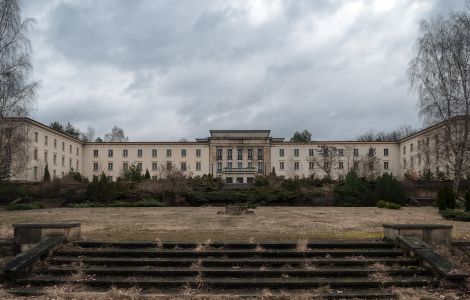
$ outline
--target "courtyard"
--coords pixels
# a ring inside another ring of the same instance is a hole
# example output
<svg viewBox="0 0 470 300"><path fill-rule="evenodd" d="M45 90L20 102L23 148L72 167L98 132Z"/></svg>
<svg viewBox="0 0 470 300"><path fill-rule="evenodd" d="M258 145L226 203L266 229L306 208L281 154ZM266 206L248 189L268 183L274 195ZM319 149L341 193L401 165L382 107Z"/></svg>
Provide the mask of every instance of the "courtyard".
<svg viewBox="0 0 470 300"><path fill-rule="evenodd" d="M80 222L82 226L82 237L86 239L99 240L152 240L189 241L245 241L249 240L264 241L294 241L302 239L315 240L339 239L349 240L378 239L382 237L382 223L436 223L454 225L453 238L470 240L470 227L466 222L450 221L442 218L435 207L405 207L399 210L391 210L372 207L260 207L253 210L253 214L234 215L218 214L219 211L224 211L224 207L164 207L160 208L58 208L21 211L0 210L0 233L4 238L12 235L12 223L37 223Z"/></svg>

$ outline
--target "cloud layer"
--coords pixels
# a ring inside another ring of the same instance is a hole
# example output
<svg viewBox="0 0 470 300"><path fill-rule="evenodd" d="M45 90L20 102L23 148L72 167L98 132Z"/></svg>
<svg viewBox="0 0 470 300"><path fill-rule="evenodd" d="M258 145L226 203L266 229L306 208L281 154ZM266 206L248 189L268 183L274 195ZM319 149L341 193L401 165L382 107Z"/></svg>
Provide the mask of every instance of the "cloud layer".
<svg viewBox="0 0 470 300"><path fill-rule="evenodd" d="M208 129L272 129L275 137L290 137L295 130L310 129L314 139L350 139L369 129L384 130L394 129L406 123L419 128L415 95L409 95L406 68L411 57L420 19L462 8L465 1L372 0L368 1L254 0L135 1L131 0L39 1L23 1L23 16L35 18L37 22L30 32L33 48L34 78L41 81L37 108L33 117L44 123L55 121L72 122L84 130L89 126L95 127L98 135L102 135L114 125L122 126L131 140L173 140L208 136Z"/></svg>

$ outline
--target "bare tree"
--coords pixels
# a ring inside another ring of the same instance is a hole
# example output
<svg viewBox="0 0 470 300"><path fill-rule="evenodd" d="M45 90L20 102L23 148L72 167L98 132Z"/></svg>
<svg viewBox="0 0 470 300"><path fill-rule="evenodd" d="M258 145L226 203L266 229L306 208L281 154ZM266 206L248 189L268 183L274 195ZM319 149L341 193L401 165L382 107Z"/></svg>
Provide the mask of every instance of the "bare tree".
<svg viewBox="0 0 470 300"><path fill-rule="evenodd" d="M324 144L318 146L317 153L317 158L315 162L319 169L320 169L324 172L327 179L331 179L333 171L337 169L339 153L338 148L334 146Z"/></svg>
<svg viewBox="0 0 470 300"><path fill-rule="evenodd" d="M395 130L388 132L385 131L375 132L372 130L365 133L357 137L357 141L370 141L368 142L377 141L388 141L397 142L402 139L416 132L410 125L404 125L399 128Z"/></svg>
<svg viewBox="0 0 470 300"><path fill-rule="evenodd" d="M410 62L409 68L410 86L419 96L420 114L428 124L442 123L440 134L440 147L435 148L443 153L439 157L446 162L447 170L453 173L454 181L453 188L456 193L463 175L463 170L468 160L468 154L470 126L470 15L468 11L454 12L445 17L440 16L429 20L422 20L420 28L420 35L417 40L416 55Z"/></svg>
<svg viewBox="0 0 470 300"><path fill-rule="evenodd" d="M116 126L114 126L111 130L111 132L105 134L104 139L105 142L127 142L129 137L125 136L124 131L123 129Z"/></svg>
<svg viewBox="0 0 470 300"><path fill-rule="evenodd" d="M95 129L92 127L88 127L86 133L82 133L80 138L82 141L89 142L93 142L95 139Z"/></svg>
<svg viewBox="0 0 470 300"><path fill-rule="evenodd" d="M27 124L17 118L27 117L34 103L35 93L38 83L27 81L32 69L30 62L30 55L31 51L30 42L26 35L28 25L33 21L30 19L21 20L21 10L17 0L0 0L0 180L6 180L16 176L27 170L29 159L29 149L28 145L29 141Z"/></svg>
<svg viewBox="0 0 470 300"><path fill-rule="evenodd" d="M372 180L378 177L381 173L382 169L381 164L381 160L377 157L376 153L376 149L370 146L369 151L366 155L361 156L357 161L358 167L357 172L359 176Z"/></svg>

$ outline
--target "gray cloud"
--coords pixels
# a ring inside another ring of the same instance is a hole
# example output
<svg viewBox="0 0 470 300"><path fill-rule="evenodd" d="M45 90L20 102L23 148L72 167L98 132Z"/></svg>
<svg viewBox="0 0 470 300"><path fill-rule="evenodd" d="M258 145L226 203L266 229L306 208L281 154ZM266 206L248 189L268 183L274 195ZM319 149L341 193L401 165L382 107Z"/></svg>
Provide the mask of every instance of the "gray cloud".
<svg viewBox="0 0 470 300"><path fill-rule="evenodd" d="M37 18L37 24L31 31L34 53L35 77L42 82L35 119L47 123L55 120L72 122L83 128L94 126L100 136L114 125L123 127L132 140L172 140L208 136L208 129L237 128L267 128L273 130L273 135L288 137L295 131L306 128L312 130L314 139L349 139L369 129L389 130L406 123L419 127L415 95L409 95L406 71L420 19L462 8L464 1L411 1L407 0L387 1L290 1L286 0L232 1L201 0L187 1L60 1L41 2L29 0L24 2L24 16Z"/></svg>

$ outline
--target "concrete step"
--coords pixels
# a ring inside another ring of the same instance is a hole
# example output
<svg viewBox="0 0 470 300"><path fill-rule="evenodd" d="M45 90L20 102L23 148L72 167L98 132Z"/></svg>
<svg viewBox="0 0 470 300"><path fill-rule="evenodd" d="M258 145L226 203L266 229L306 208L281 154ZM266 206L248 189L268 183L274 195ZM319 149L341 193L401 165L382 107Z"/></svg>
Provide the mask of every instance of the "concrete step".
<svg viewBox="0 0 470 300"><path fill-rule="evenodd" d="M132 257L88 257L66 256L54 256L48 259L48 264L55 265L77 263L82 263L86 265L127 266L158 266L162 267L169 266L173 267L182 266L191 266L192 264L199 263L203 266L208 267L253 266L251 267L272 266L282 266L286 265L295 266L309 264L320 266L330 265L335 266L358 266L371 265L377 263L387 265L410 266L416 266L419 262L416 258L396 257L392 258L374 257L359 257L337 258L311 258L307 259L303 258L206 258L202 259L192 258L148 258L144 257L140 258Z"/></svg>
<svg viewBox="0 0 470 300"><path fill-rule="evenodd" d="M402 276L431 274L430 269L423 267L390 267L382 269L367 268L361 267L337 268L313 268L308 266L297 268L287 268L283 267L279 268L220 268L192 267L186 268L176 267L165 267L161 268L149 267L111 267L107 266L99 267L83 267L78 270L84 274L121 276L125 275L146 276L193 276L202 275L208 277L271 277L281 276L298 277L364 277L374 273L382 273L390 275L400 275ZM61 275L68 275L77 273L77 267L71 266L63 266L57 267L51 266L41 270L40 274Z"/></svg>
<svg viewBox="0 0 470 300"><path fill-rule="evenodd" d="M275 257L279 258L310 257L328 256L332 257L355 256L381 256L394 257L403 255L402 250L396 248L386 249L364 249L360 248L348 249L332 248L334 249L314 249L307 251L286 250L282 249L278 250L263 250L258 251L254 250L236 249L204 249L199 251L191 249L175 249L171 250L165 249L153 249L145 248L141 249L103 248L93 248L89 249L77 248L69 248L57 251L55 255L62 256L98 256L111 257L116 256L139 257L233 257Z"/></svg>
<svg viewBox="0 0 470 300"><path fill-rule="evenodd" d="M167 241L160 242L150 241L122 241L118 242L100 241L75 241L70 244L84 248L153 248L174 249L175 247L185 249L193 249L199 246L201 244L194 242L189 242ZM317 241L315 242L307 242L307 247L312 249L319 248L393 248L395 247L393 243L384 241ZM212 248L237 249L255 249L258 245L267 250L272 249L296 249L298 242L264 242L256 243L238 242L234 242L211 242L206 245Z"/></svg>
<svg viewBox="0 0 470 300"><path fill-rule="evenodd" d="M356 278L352 277L330 278L303 278L293 277L271 278L262 277L236 278L227 277L207 278L197 276L187 277L143 277L133 276L129 277L123 276L96 276L90 277L86 276L82 279L74 279L63 276L34 276L17 280L17 284L30 285L52 285L70 283L93 286L139 287L143 288L150 287L163 289L168 288L182 287L184 286L194 288L234 288L238 289L255 288L272 288L287 289L314 288L324 286L328 286L331 288L374 288L395 286L406 287L416 287L430 285L436 283L435 279L430 276L404 276L384 278L383 280L375 280L371 278Z"/></svg>

